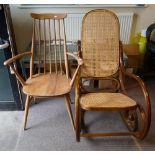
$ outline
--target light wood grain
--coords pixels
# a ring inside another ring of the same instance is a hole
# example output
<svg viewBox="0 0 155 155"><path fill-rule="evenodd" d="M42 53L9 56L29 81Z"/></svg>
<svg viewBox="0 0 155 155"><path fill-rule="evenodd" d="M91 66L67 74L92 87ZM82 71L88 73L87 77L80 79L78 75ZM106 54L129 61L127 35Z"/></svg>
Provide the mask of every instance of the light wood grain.
<svg viewBox="0 0 155 155"><path fill-rule="evenodd" d="M49 15L49 13L45 14L47 13L41 14L31 13L31 17L37 19L58 19L56 20L61 19L63 19L67 17L67 14L60 14L62 13L54 14L50 13Z"/></svg>
<svg viewBox="0 0 155 155"><path fill-rule="evenodd" d="M71 104L71 100L69 94L67 94L66 96L65 94L66 104L67 110L70 118L73 130L75 133L75 128L74 121L72 113Z"/></svg>
<svg viewBox="0 0 155 155"><path fill-rule="evenodd" d="M46 74L46 22L44 18L44 74Z"/></svg>
<svg viewBox="0 0 155 155"><path fill-rule="evenodd" d="M27 119L29 110L30 102L30 97L31 96L27 95L26 100L25 107L24 120L24 130L26 130Z"/></svg>
<svg viewBox="0 0 155 155"><path fill-rule="evenodd" d="M46 96L46 97L62 95L69 93L71 88L70 85L70 79L67 79L65 73L64 75L52 73L53 74L47 74L33 75L32 79L28 79L26 82L26 84L23 88L23 92L26 94L33 96Z"/></svg>
<svg viewBox="0 0 155 155"><path fill-rule="evenodd" d="M34 52L35 48L35 30L36 32L35 27L36 21L37 20L33 19L33 27L32 38L32 42L31 51L32 55L30 61L30 78L32 78L34 67L34 54L35 50Z"/></svg>
<svg viewBox="0 0 155 155"><path fill-rule="evenodd" d="M56 42L56 32L55 19L54 22L54 49L55 63L55 71L57 75L58 70L57 63L57 55Z"/></svg>
<svg viewBox="0 0 155 155"><path fill-rule="evenodd" d="M28 114L30 101L30 97L34 98L39 97L43 98L46 97L64 96L66 100L66 105L67 109L74 132L75 128L73 118L72 110L70 105L71 103L70 99L69 94L71 90L71 87L74 82L76 76L81 65L82 60L74 56L78 62L78 66L72 80L70 79L69 75L67 51L67 45L64 19L66 16L66 14L38 14L32 13L31 16L33 19L33 26L32 39L31 52L20 54L4 62L5 65L9 65L11 67L20 83L21 83L23 88L23 92L27 95L25 110L25 116L24 129L26 129L27 118ZM30 54L30 76L25 82L21 76L16 69L13 63L17 60ZM64 49L61 48L62 44L61 43L62 40L64 40L63 45ZM54 50L52 53L52 47L50 47L54 45ZM49 53L49 57L47 59L46 57ZM59 23L63 20L62 24ZM56 67L51 67L54 65ZM36 66L36 62L38 63ZM43 60L42 58L43 55Z"/></svg>
<svg viewBox="0 0 155 155"><path fill-rule="evenodd" d="M60 26L60 20L58 20L58 26L59 40L59 55L60 65L60 69L62 75L62 60L61 47L61 39Z"/></svg>
<svg viewBox="0 0 155 155"><path fill-rule="evenodd" d="M50 73L52 73L52 57L51 44L51 23L49 18L48 22L49 32L48 31L49 37L49 56L50 64L49 62Z"/></svg>
<svg viewBox="0 0 155 155"><path fill-rule="evenodd" d="M19 54L9 59L4 62L4 65L8 65L18 60L19 59L20 59L25 56L31 56L32 53L30 52L25 52L20 54Z"/></svg>
<svg viewBox="0 0 155 155"><path fill-rule="evenodd" d="M63 20L63 25L64 39L64 56L66 61L65 62L66 72L67 79L69 76L68 64L68 60L67 53L66 38L65 25L64 18Z"/></svg>
<svg viewBox="0 0 155 155"><path fill-rule="evenodd" d="M39 26L38 31L38 41L39 39L38 43L39 42L38 55L38 72L40 75L40 70L41 56L41 24L39 19L39 21L38 28Z"/></svg>

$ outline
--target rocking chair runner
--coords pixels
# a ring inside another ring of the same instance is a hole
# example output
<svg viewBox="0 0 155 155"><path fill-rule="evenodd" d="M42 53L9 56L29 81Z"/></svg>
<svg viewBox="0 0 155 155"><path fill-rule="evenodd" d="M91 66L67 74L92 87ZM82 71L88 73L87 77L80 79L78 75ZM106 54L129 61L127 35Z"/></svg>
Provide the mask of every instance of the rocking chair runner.
<svg viewBox="0 0 155 155"><path fill-rule="evenodd" d="M65 26L64 20L67 15L65 14L36 14L32 13L31 16L33 19L33 26L32 43L31 52L28 52L17 55L4 62L5 65L9 65L15 73L16 77L20 82L23 87L23 91L27 96L25 106L25 114L24 129L26 129L27 118L30 104L30 99L33 97L45 97L64 96L66 100L66 104L67 108L70 118L73 129L75 129L73 119L70 103L71 103L69 93L74 82L74 80L82 62L78 57L67 51L66 41ZM14 66L14 62L19 59L30 54L30 76L25 82L22 78ZM69 76L68 61L68 55L71 56L78 61L78 66L71 80ZM36 69L34 71L34 65L37 65ZM43 61L42 59L43 56Z"/></svg>
<svg viewBox="0 0 155 155"><path fill-rule="evenodd" d="M146 136L150 126L151 116L150 101L149 96L144 83L139 77L135 75L130 73L126 73L122 61L122 46L119 40L120 33L119 30L119 21L117 17L113 12L106 10L94 10L89 12L84 16L82 24L81 52L79 50L79 55L83 60L83 64L78 73L76 83L76 137L77 141L80 141L80 137L99 136L123 136L132 135L138 138L142 139ZM129 132L109 133L81 133L81 128L84 124L84 111L116 111L121 113L123 119L129 130ZM94 92L88 92L85 90L83 94L83 87L82 78L89 79L95 79L104 80L108 79L115 83L116 88L114 93ZM146 106L145 111L144 108L134 100L132 98L128 97L123 84L124 74L136 80L139 84L144 94ZM137 127L137 123L139 122L138 115L139 111L143 122L143 128L139 130Z"/></svg>

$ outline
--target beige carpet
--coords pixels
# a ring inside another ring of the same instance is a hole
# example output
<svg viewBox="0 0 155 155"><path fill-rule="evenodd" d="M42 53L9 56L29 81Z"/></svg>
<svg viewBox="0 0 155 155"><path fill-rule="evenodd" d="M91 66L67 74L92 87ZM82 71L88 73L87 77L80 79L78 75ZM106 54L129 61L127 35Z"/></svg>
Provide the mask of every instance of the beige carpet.
<svg viewBox="0 0 155 155"><path fill-rule="evenodd" d="M142 141L137 140L132 137L111 137L89 138L81 138L81 142L77 144L74 133L71 127L67 111L64 103L64 99L59 97L60 98L53 98L49 100L46 99L42 100L37 104L31 106L28 118L28 122L27 124L28 130L23 131L23 111L5 112L0 111L0 150L80 150L115 150L155 150L155 131L154 133L155 125L155 116L152 115L152 121L151 128L147 137ZM119 131L126 130L126 128L122 122L119 114L106 112L102 113L88 112L86 115L86 124L89 128L90 131L106 132L107 131ZM155 87L155 81L148 81L147 84L150 93L152 105L152 114L155 113L155 97L154 93ZM129 86L129 93L138 100L142 102L142 98L137 88L137 84L131 83ZM74 112L74 103L72 106Z"/></svg>

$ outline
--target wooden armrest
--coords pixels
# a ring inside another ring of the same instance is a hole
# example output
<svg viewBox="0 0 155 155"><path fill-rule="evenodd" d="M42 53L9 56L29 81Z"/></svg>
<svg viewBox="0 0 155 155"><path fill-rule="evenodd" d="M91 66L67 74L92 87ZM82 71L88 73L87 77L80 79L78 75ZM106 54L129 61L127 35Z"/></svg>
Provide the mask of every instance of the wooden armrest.
<svg viewBox="0 0 155 155"><path fill-rule="evenodd" d="M9 65L14 72L16 76L16 77L20 82L22 85L23 86L26 84L24 80L20 75L14 66L13 63L14 62L19 59L20 59L25 56L33 54L30 52L25 52L20 54L19 54L9 59L4 62L4 65Z"/></svg>
<svg viewBox="0 0 155 155"><path fill-rule="evenodd" d="M142 79L138 76L132 73L130 73L126 72L126 71L122 62L122 59L120 59L121 70L123 74L130 77L131 78L132 78L137 81L143 93L145 101L146 108L144 109L146 109L144 113L144 111L141 105L138 104L139 109L142 114L143 114L143 118L145 122L145 125L143 129L143 132L141 132L143 138L144 137L145 137L150 127L151 121L151 109L150 98L146 87L145 84ZM122 47L120 43L120 49L122 53Z"/></svg>
<svg viewBox="0 0 155 155"><path fill-rule="evenodd" d="M142 79L138 76L132 73L129 73L125 71L124 73L126 73L124 74L136 80L141 88L141 89L143 92L145 99L145 100L149 105L150 107L150 98L146 87L145 84ZM147 104L147 106L148 106L148 105Z"/></svg>
<svg viewBox="0 0 155 155"><path fill-rule="evenodd" d="M141 88L143 92L145 98L147 102L150 102L150 100L148 92L144 82L143 81L140 77L132 73L129 73L123 70L123 73L128 76L136 80Z"/></svg>
<svg viewBox="0 0 155 155"><path fill-rule="evenodd" d="M123 74L129 76L131 78L135 79L138 83L143 93L145 100L146 105L146 109L147 113L150 113L151 111L150 98L146 87L145 84L142 79L138 76L132 73L126 72L126 71L123 64L122 59L120 59L121 70ZM122 52L122 48L121 46L121 50ZM147 116L150 117L152 116Z"/></svg>
<svg viewBox="0 0 155 155"><path fill-rule="evenodd" d="M83 64L83 60L81 58L74 54L69 52L66 53L71 56L77 60L78 64L78 65L82 65Z"/></svg>
<svg viewBox="0 0 155 155"><path fill-rule="evenodd" d="M30 52L25 52L20 54L19 54L9 59L4 62L4 65L8 65L14 62L19 59L20 59L25 56L33 54Z"/></svg>
<svg viewBox="0 0 155 155"><path fill-rule="evenodd" d="M146 87L145 84L142 79L138 76L134 74L130 73L128 73L123 70L124 74L136 80L141 88L142 91L144 96L146 108L145 112L140 104L139 106L138 104L139 108L139 109L144 116L143 116L145 120L144 120L146 125L144 126L144 130L142 134L144 135L141 137L145 137L145 136L148 131L150 127L151 121L151 107L150 98Z"/></svg>
<svg viewBox="0 0 155 155"><path fill-rule="evenodd" d="M77 69L76 69L74 74L70 83L70 86L72 86L75 80L77 74L80 68L83 63L83 60L74 54L69 52L67 52L67 54L73 57L77 60L78 64L78 65Z"/></svg>

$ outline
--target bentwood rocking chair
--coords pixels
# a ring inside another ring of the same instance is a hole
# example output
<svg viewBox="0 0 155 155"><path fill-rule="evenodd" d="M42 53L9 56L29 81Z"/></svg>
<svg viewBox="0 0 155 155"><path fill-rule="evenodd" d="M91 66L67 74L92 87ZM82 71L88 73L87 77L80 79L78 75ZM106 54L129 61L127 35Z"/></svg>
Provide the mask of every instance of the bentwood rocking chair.
<svg viewBox="0 0 155 155"><path fill-rule="evenodd" d="M25 106L25 112L24 129L26 129L27 118L30 104L30 98L45 97L64 96L66 100L66 104L67 108L73 129L75 130L72 113L70 104L71 102L69 94L72 86L74 82L75 77L82 63L78 57L67 51L66 37L65 30L65 22L66 14L38 14L32 13L31 16L33 19L33 27L32 42L31 51L17 55L10 59L4 62L5 65L9 65L15 73L16 77L20 82L23 88L23 92L27 95ZM30 76L25 82L14 66L14 62L22 57L30 55ZM69 75L68 56L72 57L78 61L78 66L71 80Z"/></svg>
<svg viewBox="0 0 155 155"><path fill-rule="evenodd" d="M80 137L87 137L94 136L92 137L101 136L128 136L132 135L138 138L143 139L147 134L150 126L151 116L150 101L149 96L144 83L139 77L133 74L126 72L123 66L122 59L122 46L120 40L119 42L120 32L119 21L117 17L113 12L106 10L92 10L85 15L83 19L82 26L81 49L79 52L79 56L83 59L83 64L80 69L77 76L76 85L76 140L80 142ZM85 111L107 111L111 112L115 111L120 113L123 119L129 130L129 132L98 133L89 133L88 130L80 130L85 129L84 116ZM128 96L123 83L125 76L126 75L136 80L140 86L144 95L146 106L145 104L145 108L140 104L133 99ZM99 91L99 92L94 89L95 92L92 92L86 88L83 81L92 80L111 80L114 91L112 92ZM140 122L140 128L136 127Z"/></svg>

